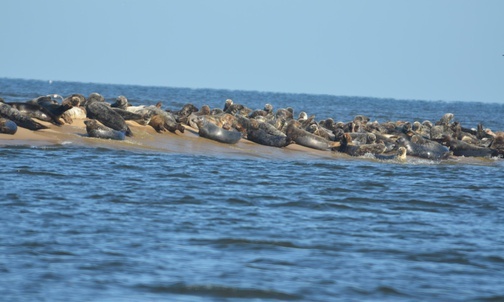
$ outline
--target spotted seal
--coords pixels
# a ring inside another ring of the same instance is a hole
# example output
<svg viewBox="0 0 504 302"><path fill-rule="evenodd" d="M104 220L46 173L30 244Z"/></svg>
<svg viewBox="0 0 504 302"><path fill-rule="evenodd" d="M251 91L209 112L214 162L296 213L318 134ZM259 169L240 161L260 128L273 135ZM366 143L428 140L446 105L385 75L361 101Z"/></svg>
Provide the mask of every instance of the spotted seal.
<svg viewBox="0 0 504 302"><path fill-rule="evenodd" d="M88 134L89 137L92 137L104 139L121 140L125 140L125 133L122 131L118 131L113 129L106 126L100 125L96 120L92 119L88 120L85 120L84 123L86 126L86 130Z"/></svg>
<svg viewBox="0 0 504 302"><path fill-rule="evenodd" d="M206 138L214 140L222 143L233 144L237 143L241 138L242 136L240 132L233 130L226 130L206 120L206 118L202 116L196 118L196 123L198 127L200 136Z"/></svg>
<svg viewBox="0 0 504 302"><path fill-rule="evenodd" d="M6 134L10 134L12 135L16 133L17 131L17 127L16 123L8 119L4 118L0 118L0 133Z"/></svg>

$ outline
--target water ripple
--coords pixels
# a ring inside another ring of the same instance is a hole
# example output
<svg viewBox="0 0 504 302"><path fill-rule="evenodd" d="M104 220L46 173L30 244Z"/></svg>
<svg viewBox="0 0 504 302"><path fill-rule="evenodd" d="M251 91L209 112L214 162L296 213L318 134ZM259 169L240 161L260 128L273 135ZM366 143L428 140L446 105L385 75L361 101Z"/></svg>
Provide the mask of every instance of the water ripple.
<svg viewBox="0 0 504 302"><path fill-rule="evenodd" d="M191 285L181 282L165 285L161 284L139 284L135 287L139 289L150 292L159 293L165 293L180 294L196 296L201 296L220 299L227 298L256 299L294 300L299 300L303 299L303 296L295 294L291 294L272 290L266 290L251 288L244 288L210 284L206 285L201 285L195 284Z"/></svg>

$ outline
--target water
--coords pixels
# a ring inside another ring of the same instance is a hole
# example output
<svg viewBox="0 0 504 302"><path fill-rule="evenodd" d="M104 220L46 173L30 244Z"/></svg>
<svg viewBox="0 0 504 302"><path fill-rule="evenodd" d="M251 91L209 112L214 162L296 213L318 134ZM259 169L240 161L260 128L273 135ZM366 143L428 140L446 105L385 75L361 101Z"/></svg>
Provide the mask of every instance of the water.
<svg viewBox="0 0 504 302"><path fill-rule="evenodd" d="M430 162L422 160L402 164L377 162L365 159L323 158L310 160L212 156L136 150L132 151L68 145L0 147L3 170L0 176L0 297L6 301L187 301L284 300L321 301L346 300L417 301L504 300L504 183L503 160ZM165 107L176 109L186 102L220 108L227 97L257 109L270 102L277 108L290 106L321 118L332 117L345 122L357 114L366 114L373 120L436 120L451 111L463 126L474 127L480 122L495 130L504 130L503 106L498 104L418 101L234 91L88 84L0 79L0 96L7 100L24 100L50 93L63 94L100 92L110 101L122 93L138 104L162 101Z"/></svg>

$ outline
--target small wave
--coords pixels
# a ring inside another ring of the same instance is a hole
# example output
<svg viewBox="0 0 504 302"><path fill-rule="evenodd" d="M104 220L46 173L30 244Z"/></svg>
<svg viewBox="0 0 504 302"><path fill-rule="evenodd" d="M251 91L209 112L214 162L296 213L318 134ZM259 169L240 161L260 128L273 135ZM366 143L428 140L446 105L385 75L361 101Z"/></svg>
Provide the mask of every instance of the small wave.
<svg viewBox="0 0 504 302"><path fill-rule="evenodd" d="M293 262L284 260L274 259L262 258L258 258L248 262L251 264L262 264L269 265L288 266L296 266L297 264Z"/></svg>
<svg viewBox="0 0 504 302"><path fill-rule="evenodd" d="M390 286L383 285L375 288L371 290L367 289L358 288L352 287L351 290L362 295L366 295L371 296L376 295L384 298L388 296L397 297L409 297L409 295L400 291L400 290Z"/></svg>
<svg viewBox="0 0 504 302"><path fill-rule="evenodd" d="M409 260L423 262L447 263L454 264L469 265L473 265L466 255L450 252L441 251L434 253L422 253L408 256Z"/></svg>
<svg viewBox="0 0 504 302"><path fill-rule="evenodd" d="M482 301L499 302L504 301L504 295L492 295L494 296L490 296L478 297L474 298L474 301Z"/></svg>
<svg viewBox="0 0 504 302"><path fill-rule="evenodd" d="M251 206L257 206L258 204L256 201L252 200L248 200L236 197L231 197L226 200L227 203L236 205Z"/></svg>
<svg viewBox="0 0 504 302"><path fill-rule="evenodd" d="M197 243L204 245L215 245L223 247L231 246L244 247L250 247L259 248L269 246L277 247L294 248L303 248L289 241L260 240L247 239L241 238L220 238L218 239L191 239L191 241Z"/></svg>
<svg viewBox="0 0 504 302"><path fill-rule="evenodd" d="M210 285L189 285L182 282L165 285L161 284L140 284L136 286L138 289L156 293L167 293L188 295L213 297L218 298L236 298L259 299L295 300L299 300L303 299L303 296L295 294L286 293L272 290L267 290L251 288L242 288L208 284Z"/></svg>
<svg viewBox="0 0 504 302"><path fill-rule="evenodd" d="M196 205L203 204L203 201L190 195L185 195L181 198L179 198L169 203L174 204L178 204L182 205L185 204L192 205Z"/></svg>
<svg viewBox="0 0 504 302"><path fill-rule="evenodd" d="M21 175L27 175L44 176L63 177L67 176L62 174L46 171L36 171L25 169L17 169L16 172L17 173Z"/></svg>

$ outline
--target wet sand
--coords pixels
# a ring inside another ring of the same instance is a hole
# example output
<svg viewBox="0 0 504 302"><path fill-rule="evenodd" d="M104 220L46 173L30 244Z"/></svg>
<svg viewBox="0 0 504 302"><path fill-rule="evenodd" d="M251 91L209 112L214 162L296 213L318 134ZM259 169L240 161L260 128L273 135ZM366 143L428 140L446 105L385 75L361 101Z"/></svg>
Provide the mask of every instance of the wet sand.
<svg viewBox="0 0 504 302"><path fill-rule="evenodd" d="M0 134L0 146L44 146L68 144L129 150L164 152L214 156L237 157L248 157L274 159L305 159L328 158L349 158L349 155L333 152L316 150L294 144L281 148L265 146L243 139L236 144L228 145L198 136L198 130L187 126L184 134L178 131L174 133L168 132L158 133L150 126L142 126L135 122L126 121L134 133L134 137L128 137L123 141L108 140L88 137L83 120L76 120L71 124L65 124L60 127L47 122L37 121L50 128L34 131L19 127L15 135Z"/></svg>
<svg viewBox="0 0 504 302"><path fill-rule="evenodd" d="M143 126L131 121L126 121L135 135L132 137L128 137L123 141L94 138L88 137L83 120L75 119L72 124L65 124L61 126L57 126L50 123L36 120L50 129L34 131L19 127L15 135L0 134L0 147L7 146L30 146L37 147L70 144L77 146L99 147L123 150L159 152L213 156L218 156L228 158L256 158L294 160L327 159L340 159L380 161L372 157L352 157L343 153L317 150L294 144L281 148L266 146L255 143L242 138L238 143L233 145L221 143L198 136L198 130L187 126L184 134L178 131L174 133L168 132L158 133L150 126ZM495 159L468 157L452 157L441 162L450 164L459 163L463 164L492 165L501 160ZM432 161L408 156L407 163L421 164L432 163Z"/></svg>

